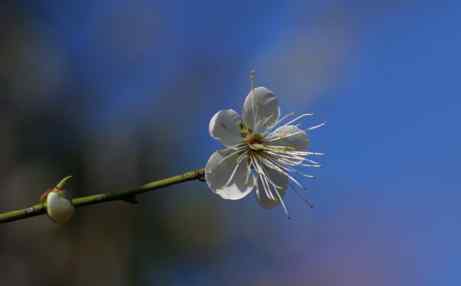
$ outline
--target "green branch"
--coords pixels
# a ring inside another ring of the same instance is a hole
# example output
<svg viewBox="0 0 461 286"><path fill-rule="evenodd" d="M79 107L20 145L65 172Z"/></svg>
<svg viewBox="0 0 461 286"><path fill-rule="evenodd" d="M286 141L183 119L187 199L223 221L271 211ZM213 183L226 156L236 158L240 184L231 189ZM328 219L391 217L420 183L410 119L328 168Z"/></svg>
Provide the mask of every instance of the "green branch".
<svg viewBox="0 0 461 286"><path fill-rule="evenodd" d="M137 204L136 196L143 193L161 188L193 180L203 180L204 174L204 169L198 169L196 170L190 171L183 174L147 183L137 188L125 191L117 192L111 192L79 197L72 199L72 203L76 208L84 206L119 200ZM26 208L0 213L0 223L5 223L45 214L46 212L46 203L38 203Z"/></svg>

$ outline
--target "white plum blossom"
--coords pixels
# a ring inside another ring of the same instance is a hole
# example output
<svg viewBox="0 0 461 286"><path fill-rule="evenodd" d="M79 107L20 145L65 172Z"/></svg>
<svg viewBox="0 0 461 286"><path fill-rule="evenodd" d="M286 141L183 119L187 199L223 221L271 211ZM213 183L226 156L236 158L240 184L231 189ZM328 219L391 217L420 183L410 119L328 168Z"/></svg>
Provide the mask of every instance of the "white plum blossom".
<svg viewBox="0 0 461 286"><path fill-rule="evenodd" d="M209 122L209 135L221 142L226 148L214 152L210 157L205 169L205 179L210 189L224 199L237 200L244 198L255 189L258 203L265 208L271 208L281 203L287 214L287 210L283 197L290 183L295 188L304 189L298 180L298 176L311 177L298 169L304 167L319 167L318 163L309 159L309 155L321 155L323 154L308 151L308 137L306 131L315 129L323 125L323 123L304 130L296 123L301 119L313 115L308 113L302 114L296 117L292 113L280 118L280 110L277 97L268 89L264 87L258 87L252 89L244 101L242 116L232 109L222 110L216 113Z"/></svg>

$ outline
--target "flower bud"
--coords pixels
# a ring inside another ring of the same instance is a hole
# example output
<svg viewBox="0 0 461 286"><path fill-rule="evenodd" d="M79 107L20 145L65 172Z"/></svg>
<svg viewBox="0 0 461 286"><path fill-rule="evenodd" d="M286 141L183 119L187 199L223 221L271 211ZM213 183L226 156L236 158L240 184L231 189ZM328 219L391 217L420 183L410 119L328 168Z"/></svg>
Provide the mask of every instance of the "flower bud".
<svg viewBox="0 0 461 286"><path fill-rule="evenodd" d="M46 199L47 213L50 219L59 224L65 224L70 220L73 215L74 211L74 207L71 201L65 196L64 191L56 188L49 192Z"/></svg>

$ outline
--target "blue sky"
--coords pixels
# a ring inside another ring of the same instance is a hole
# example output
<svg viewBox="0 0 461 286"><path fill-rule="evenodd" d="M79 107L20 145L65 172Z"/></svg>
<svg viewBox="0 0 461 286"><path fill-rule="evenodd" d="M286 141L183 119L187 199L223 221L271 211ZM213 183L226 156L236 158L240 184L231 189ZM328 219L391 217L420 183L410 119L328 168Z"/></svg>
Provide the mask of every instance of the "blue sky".
<svg viewBox="0 0 461 286"><path fill-rule="evenodd" d="M50 5L38 4L29 8L40 21L46 43L64 52L74 79L87 87L92 97L88 104L88 118L83 124L94 132L108 128L123 130L134 126L170 124L174 130L172 139L186 144L178 144L187 166L192 168L204 164L213 150L220 147L207 134L208 121L218 109L231 108L239 110L249 88L248 73L253 67L257 70L259 83L266 85L280 95L283 112L314 112L318 117L305 125L327 120L328 125L312 134L313 149L327 153L323 169L313 171L319 179L304 184L315 191L308 194L317 206L309 211L293 193L288 198L288 205L295 219L288 222L281 209L268 212L258 210L252 198L235 204L214 200L223 210L230 232L269 222L271 226L264 250L283 243L288 249L270 252L269 258L277 260L268 268L282 270L275 280L294 276L294 281L305 281L305 276L339 285L369 284L377 279L384 285L459 285L458 267L460 262L461 214L458 206L460 181L457 169L461 139L457 126L461 104L459 76L461 41L460 25L461 3L454 1L439 3L432 1L325 1L286 1L234 1L230 4L207 1L201 3L166 1L161 3L112 1L62 3L57 1ZM264 272L261 262L267 259L264 251L259 252L237 236L228 243L235 254L214 269L219 273L237 263L242 254L248 254L250 260L237 269L236 279L245 279L245 266L262 276ZM200 266L187 270L186 280L212 283L220 278ZM338 281L330 279L319 266L329 267ZM235 212L254 217L243 223ZM178 275L184 271L172 272L180 286L184 281ZM361 266L370 274L370 278L362 277ZM291 270L287 265L295 261L299 264ZM183 170L185 165L181 164L175 170ZM312 270L302 270L300 264Z"/></svg>

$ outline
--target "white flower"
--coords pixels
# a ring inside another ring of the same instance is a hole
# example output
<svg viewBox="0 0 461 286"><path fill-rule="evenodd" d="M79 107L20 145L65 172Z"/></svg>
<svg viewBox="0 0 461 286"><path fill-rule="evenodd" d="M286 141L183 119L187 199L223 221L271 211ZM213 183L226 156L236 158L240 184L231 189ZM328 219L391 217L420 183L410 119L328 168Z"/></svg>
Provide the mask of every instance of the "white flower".
<svg viewBox="0 0 461 286"><path fill-rule="evenodd" d="M74 212L74 208L70 200L65 197L64 191L56 188L55 188L48 193L47 192L46 199L47 213L50 218L55 222L59 224L64 224L70 220Z"/></svg>
<svg viewBox="0 0 461 286"><path fill-rule="evenodd" d="M301 119L313 114L303 114L285 123L292 114L280 118L280 111L277 98L270 90L264 87L259 87L251 90L245 100L241 117L232 109L222 110L216 113L210 121L209 128L210 135L221 142L226 148L214 152L210 157L205 169L205 179L210 189L224 199L236 200L241 199L248 195L252 190L256 190L257 200L263 208L271 208L281 203L287 214L287 210L283 198L290 181L295 187L303 188L294 175L299 175L307 177L312 177L299 171L294 167L319 167L318 163L306 158L310 155L320 155L322 154L307 151L308 139L306 131L294 124ZM310 130L320 127L323 123L306 129Z"/></svg>

